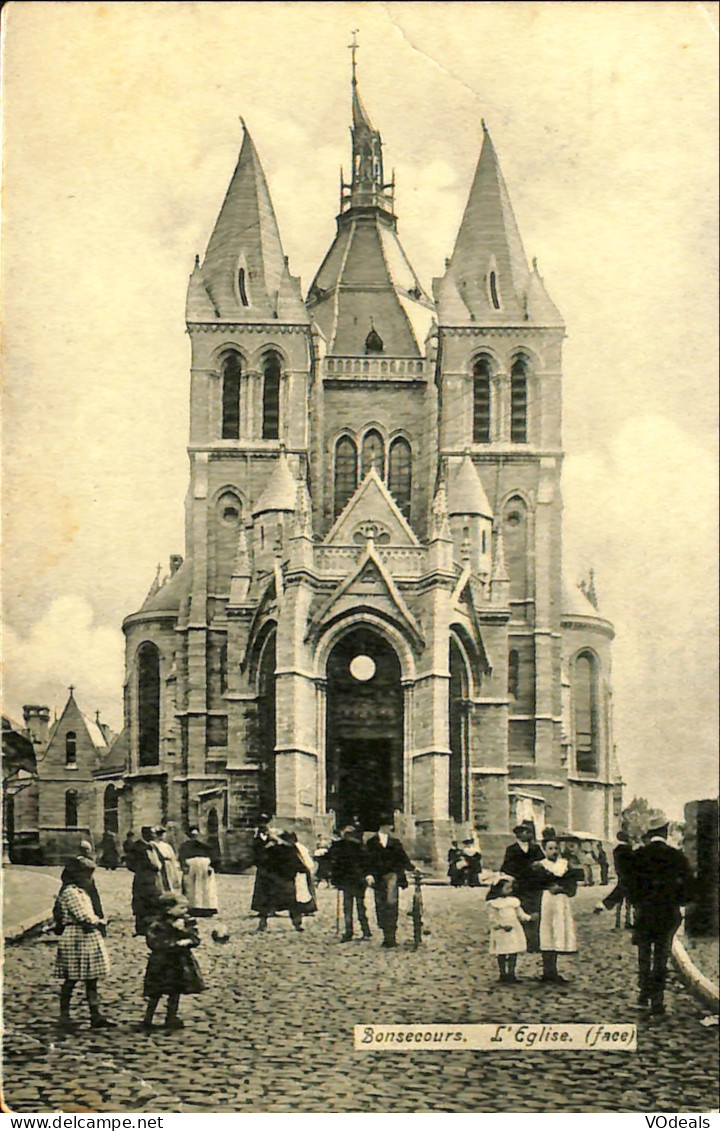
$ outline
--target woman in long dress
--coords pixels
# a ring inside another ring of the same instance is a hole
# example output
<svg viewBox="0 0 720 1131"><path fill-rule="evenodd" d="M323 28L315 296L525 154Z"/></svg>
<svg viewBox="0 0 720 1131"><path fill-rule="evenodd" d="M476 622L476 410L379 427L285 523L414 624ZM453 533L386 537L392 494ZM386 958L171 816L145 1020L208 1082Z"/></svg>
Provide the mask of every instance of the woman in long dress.
<svg viewBox="0 0 720 1131"><path fill-rule="evenodd" d="M154 844L162 864L161 876L164 890L174 892L182 892L182 872L174 848L166 839L166 829L158 826L155 830Z"/></svg>
<svg viewBox="0 0 720 1131"><path fill-rule="evenodd" d="M57 898L54 910L56 930L60 932L55 964L55 976L63 982L60 991L60 1028L70 1029L74 1027L70 1018L70 1006L73 992L77 982L84 982L91 1019L91 1027L95 1029L113 1026L112 1022L101 1014L99 1006L98 980L109 973L109 960L103 937L105 920L95 914L89 891L95 864L87 858L79 857L67 864L62 877L63 885Z"/></svg>
<svg viewBox="0 0 720 1131"><path fill-rule="evenodd" d="M543 966L542 981L564 985L568 981L557 970L558 954L577 953L577 940L570 900L576 893L578 879L583 873L578 869L573 869L561 855L559 842L551 836L543 842L545 858L533 865L543 890L540 905L540 918L539 935Z"/></svg>
<svg viewBox="0 0 720 1131"><path fill-rule="evenodd" d="M188 902L190 915L197 917L208 917L217 913L218 909L214 853L210 846L201 840L198 827L190 829L189 839L181 845L179 855L183 876L183 890Z"/></svg>

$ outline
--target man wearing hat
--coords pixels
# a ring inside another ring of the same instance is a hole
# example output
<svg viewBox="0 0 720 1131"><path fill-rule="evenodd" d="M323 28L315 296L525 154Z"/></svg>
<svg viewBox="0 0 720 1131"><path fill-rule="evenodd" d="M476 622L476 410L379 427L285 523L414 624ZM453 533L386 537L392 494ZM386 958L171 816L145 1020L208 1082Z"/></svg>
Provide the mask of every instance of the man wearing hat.
<svg viewBox="0 0 720 1131"><path fill-rule="evenodd" d="M620 929L623 903L625 904L625 927L629 929L632 925L632 910L628 895L628 876L633 865L634 853L629 834L622 829L617 832L617 843L613 851L613 859L617 880L615 886L609 894L595 906L594 912L600 913L604 910L611 910L615 906L616 914L615 929Z"/></svg>
<svg viewBox="0 0 720 1131"><path fill-rule="evenodd" d="M526 914L535 916L530 921L523 921L528 953L536 953L540 951L539 934L539 916L542 888L538 881L537 872L533 869L533 865L544 858L544 853L535 840L535 831L533 821L524 820L512 829L516 842L507 847L500 870L503 874L512 876L515 881L515 893L520 900L522 909Z"/></svg>
<svg viewBox="0 0 720 1131"><path fill-rule="evenodd" d="M371 935L365 904L367 865L367 853L360 833L354 823L342 829L340 840L333 841L323 859L323 874L329 878L329 882L342 894L343 900L344 932L341 941L348 942L352 940L354 931L354 908L356 908L363 939L369 939Z"/></svg>
<svg viewBox="0 0 720 1131"><path fill-rule="evenodd" d="M400 840L393 836L394 826L392 818L384 817L380 820L377 834L370 838L367 844L367 863L368 873L366 879L369 886L374 888L375 902L378 925L384 936L383 947L392 948L396 946L396 936L398 917L399 888L407 888L406 871L415 871Z"/></svg>
<svg viewBox="0 0 720 1131"><path fill-rule="evenodd" d="M674 935L682 920L681 909L692 898L693 878L689 863L681 851L667 844L668 823L665 817L659 817L650 822L647 832L647 840L633 854L632 867L626 877L630 899L635 911L635 926L633 940L638 949L639 1008L650 1008L652 1015L665 1014L664 995L667 963Z"/></svg>

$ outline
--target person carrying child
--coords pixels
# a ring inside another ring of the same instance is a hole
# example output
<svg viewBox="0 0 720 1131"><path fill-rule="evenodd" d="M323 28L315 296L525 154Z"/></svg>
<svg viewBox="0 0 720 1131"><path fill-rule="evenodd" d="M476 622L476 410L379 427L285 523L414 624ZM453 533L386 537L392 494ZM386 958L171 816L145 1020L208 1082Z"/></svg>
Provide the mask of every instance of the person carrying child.
<svg viewBox="0 0 720 1131"><path fill-rule="evenodd" d="M188 904L184 897L175 893L166 893L158 898L158 910L148 926L146 941L150 949L144 983L144 995L147 999L146 1013L140 1027L146 1034L151 1031L153 1017L161 997L168 996L165 1030L177 1030L185 1027L178 1015L180 995L202 993L206 988L199 966L191 950L201 944L196 922L187 914Z"/></svg>
<svg viewBox="0 0 720 1131"><path fill-rule="evenodd" d="M494 879L487 896L490 931L490 953L496 955L500 972L499 982L514 984L520 981L516 976L517 955L527 951L527 942L523 923L528 922L534 917L523 910L519 898L514 895L514 881L512 877L501 874Z"/></svg>

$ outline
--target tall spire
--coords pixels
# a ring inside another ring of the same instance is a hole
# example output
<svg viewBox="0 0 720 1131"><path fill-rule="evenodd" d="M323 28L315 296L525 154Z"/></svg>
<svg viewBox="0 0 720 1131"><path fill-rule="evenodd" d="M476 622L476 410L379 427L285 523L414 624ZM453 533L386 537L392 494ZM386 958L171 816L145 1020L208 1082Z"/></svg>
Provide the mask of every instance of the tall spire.
<svg viewBox="0 0 720 1131"><path fill-rule="evenodd" d="M441 324L501 324L520 325L526 322L562 327L562 319L548 297L537 271L530 273L520 233L495 149L486 125L483 120L483 142L474 178L451 258L444 277L435 284Z"/></svg>
<svg viewBox="0 0 720 1131"><path fill-rule="evenodd" d="M341 174L341 194L340 209L341 213L352 208L380 208L392 215L393 211L394 182L384 184L382 153L382 142L380 134L372 125L359 93L357 77L357 53L359 46L357 39L357 29L353 29L350 47L352 61L351 89L352 93L352 174L350 184L345 184Z"/></svg>
<svg viewBox="0 0 720 1131"><path fill-rule="evenodd" d="M244 134L238 161L209 242L202 266L197 262L190 280L187 309L188 321L210 321L216 319L237 322L275 320L304 323L307 319L301 297L299 282L290 275L282 246L278 227L267 184L253 141L243 121Z"/></svg>

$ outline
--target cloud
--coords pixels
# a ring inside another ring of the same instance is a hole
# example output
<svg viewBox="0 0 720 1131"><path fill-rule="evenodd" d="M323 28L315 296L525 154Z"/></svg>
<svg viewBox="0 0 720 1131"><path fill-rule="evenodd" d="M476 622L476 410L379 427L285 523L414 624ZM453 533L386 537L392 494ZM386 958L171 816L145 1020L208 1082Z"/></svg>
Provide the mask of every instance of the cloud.
<svg viewBox="0 0 720 1131"><path fill-rule="evenodd" d="M40 619L36 621L27 635L21 635L7 623L4 634L3 709L19 720L23 703L40 703L60 710L66 701L70 684L74 685L76 698L82 710L91 715L100 709L102 719L118 730L122 722L123 638L119 630L94 624L92 607L83 597L64 596L55 599Z"/></svg>

